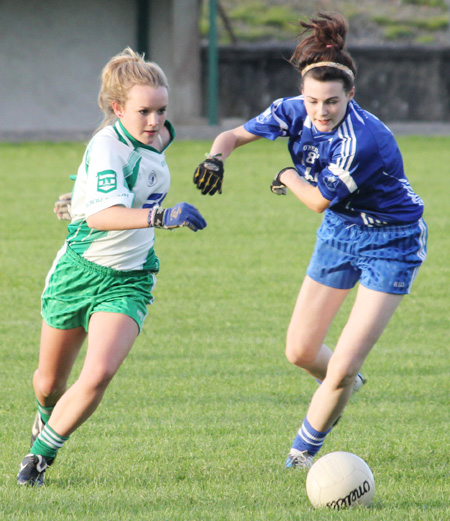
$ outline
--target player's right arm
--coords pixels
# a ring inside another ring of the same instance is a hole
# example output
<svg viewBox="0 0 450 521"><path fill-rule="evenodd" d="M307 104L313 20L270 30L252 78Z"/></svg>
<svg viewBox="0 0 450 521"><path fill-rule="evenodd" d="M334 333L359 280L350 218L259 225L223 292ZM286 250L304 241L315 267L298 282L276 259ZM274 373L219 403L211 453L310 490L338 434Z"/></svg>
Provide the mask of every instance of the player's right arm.
<svg viewBox="0 0 450 521"><path fill-rule="evenodd" d="M182 227L187 227L194 231L201 230L206 227L207 224L204 218L196 208L188 203L183 202L177 204L173 207L167 208L162 208L155 206L150 209L128 208L117 205L106 208L95 213L87 218L87 223L90 228L101 230L121 230L145 228L149 227L171 229Z"/></svg>
<svg viewBox="0 0 450 521"><path fill-rule="evenodd" d="M217 192L221 193L224 171L223 161L237 148L253 141L260 139L260 137L247 131L243 126L227 131L219 134L214 141L209 154L207 154L207 159L200 164L195 171L193 181L202 194L208 194L212 195Z"/></svg>

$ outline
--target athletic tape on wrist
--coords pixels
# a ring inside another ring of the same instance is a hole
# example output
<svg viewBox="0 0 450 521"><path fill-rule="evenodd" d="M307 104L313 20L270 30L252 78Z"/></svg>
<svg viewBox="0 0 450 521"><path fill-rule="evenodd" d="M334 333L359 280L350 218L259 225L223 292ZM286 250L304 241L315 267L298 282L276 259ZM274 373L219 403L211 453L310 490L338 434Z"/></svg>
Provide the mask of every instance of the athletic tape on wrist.
<svg viewBox="0 0 450 521"><path fill-rule="evenodd" d="M156 206L149 210L147 221L149 227L153 227L160 228L164 227L164 215L166 210L157 206Z"/></svg>

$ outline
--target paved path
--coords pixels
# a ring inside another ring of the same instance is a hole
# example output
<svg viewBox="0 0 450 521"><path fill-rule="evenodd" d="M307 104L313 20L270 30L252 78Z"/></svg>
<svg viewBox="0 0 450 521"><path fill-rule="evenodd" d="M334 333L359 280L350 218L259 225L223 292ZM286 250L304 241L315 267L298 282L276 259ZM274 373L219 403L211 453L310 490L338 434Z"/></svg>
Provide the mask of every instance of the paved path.
<svg viewBox="0 0 450 521"><path fill-rule="evenodd" d="M196 139L211 141L221 132L235 127L244 123L244 120L234 119L228 119L221 122L217 125L210 125L204 120L195 122L189 125L175 124L176 136L178 140L198 140ZM91 136L91 132L50 131L48 132L18 132L14 133L0 132L0 142L51 141L49 142L72 141L88 141ZM438 122L393 122L387 124L396 136L409 135L438 136L450 136L450 123Z"/></svg>
<svg viewBox="0 0 450 521"><path fill-rule="evenodd" d="M189 126L181 125L175 125L177 139L183 140L190 139L199 139L212 140L221 132L235 127L244 123L246 121L236 120L226 120L219 125L210 126L206 123ZM410 122L393 122L388 124L388 126L396 136L405 135L445 136L450 136L450 123L436 122L418 122L414 123Z"/></svg>

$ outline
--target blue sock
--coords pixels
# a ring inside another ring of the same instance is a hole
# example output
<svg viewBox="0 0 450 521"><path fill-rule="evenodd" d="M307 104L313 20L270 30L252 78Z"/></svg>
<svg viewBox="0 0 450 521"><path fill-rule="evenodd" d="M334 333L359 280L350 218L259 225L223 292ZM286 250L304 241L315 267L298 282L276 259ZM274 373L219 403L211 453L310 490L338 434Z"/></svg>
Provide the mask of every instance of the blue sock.
<svg viewBox="0 0 450 521"><path fill-rule="evenodd" d="M296 449L300 451L307 451L309 454L314 455L319 451L323 444L327 434L332 430L330 429L324 432L316 431L309 423L306 417L305 417L302 425L293 443L292 448Z"/></svg>

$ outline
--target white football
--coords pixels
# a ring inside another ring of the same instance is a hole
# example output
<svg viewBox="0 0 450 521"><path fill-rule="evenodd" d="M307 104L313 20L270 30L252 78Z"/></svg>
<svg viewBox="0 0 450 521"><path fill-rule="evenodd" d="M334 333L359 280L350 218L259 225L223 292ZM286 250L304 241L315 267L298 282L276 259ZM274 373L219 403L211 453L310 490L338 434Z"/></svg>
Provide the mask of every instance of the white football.
<svg viewBox="0 0 450 521"><path fill-rule="evenodd" d="M308 472L306 482L306 489L309 500L315 508L324 507L338 510L355 506L368 506L374 497L375 485L373 474L365 461L356 455L348 452L332 452L322 457L315 462Z"/></svg>

